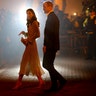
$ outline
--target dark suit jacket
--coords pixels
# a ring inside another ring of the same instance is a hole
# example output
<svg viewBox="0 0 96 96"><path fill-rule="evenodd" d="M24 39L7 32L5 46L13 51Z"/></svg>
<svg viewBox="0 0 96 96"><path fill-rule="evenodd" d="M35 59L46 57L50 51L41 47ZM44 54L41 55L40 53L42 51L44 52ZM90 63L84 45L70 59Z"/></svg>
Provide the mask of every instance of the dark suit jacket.
<svg viewBox="0 0 96 96"><path fill-rule="evenodd" d="M48 16L45 27L44 34L44 46L46 46L47 50L55 50L55 51L59 50L60 46L59 45L59 20L57 16L56 16L54 12L51 12Z"/></svg>

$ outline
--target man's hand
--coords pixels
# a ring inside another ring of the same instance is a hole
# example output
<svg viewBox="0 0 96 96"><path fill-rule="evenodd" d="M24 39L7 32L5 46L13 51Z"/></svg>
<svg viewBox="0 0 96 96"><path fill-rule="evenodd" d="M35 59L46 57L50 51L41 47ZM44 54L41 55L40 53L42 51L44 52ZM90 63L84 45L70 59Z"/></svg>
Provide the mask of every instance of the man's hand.
<svg viewBox="0 0 96 96"><path fill-rule="evenodd" d="M46 46L43 46L43 53L46 53Z"/></svg>

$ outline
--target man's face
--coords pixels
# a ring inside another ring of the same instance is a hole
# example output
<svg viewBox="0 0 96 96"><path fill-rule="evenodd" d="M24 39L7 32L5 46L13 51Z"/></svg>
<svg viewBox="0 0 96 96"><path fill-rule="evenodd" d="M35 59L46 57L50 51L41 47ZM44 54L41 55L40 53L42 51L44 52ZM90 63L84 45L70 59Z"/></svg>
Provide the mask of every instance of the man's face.
<svg viewBox="0 0 96 96"><path fill-rule="evenodd" d="M49 13L49 7L46 2L45 4L44 2L43 7L43 9L45 14Z"/></svg>

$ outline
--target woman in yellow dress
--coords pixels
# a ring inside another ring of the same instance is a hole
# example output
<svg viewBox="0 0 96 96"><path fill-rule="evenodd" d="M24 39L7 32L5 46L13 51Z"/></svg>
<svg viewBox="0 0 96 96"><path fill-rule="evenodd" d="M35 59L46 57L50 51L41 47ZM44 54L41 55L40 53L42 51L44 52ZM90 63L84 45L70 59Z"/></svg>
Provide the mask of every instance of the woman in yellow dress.
<svg viewBox="0 0 96 96"><path fill-rule="evenodd" d="M27 17L27 28L28 32L26 32L22 31L19 35L21 35L21 34L25 36L26 38L26 39L22 37L21 40L21 42L25 45L25 49L22 59L20 68L19 75L17 82L14 88L12 89L16 89L20 88L20 87L22 84L22 79L24 75L27 75L28 76L30 72L34 75L36 75L39 81L39 85L45 84L44 83L44 82L41 77L42 74L44 74L44 72L40 65L39 55L38 54L36 42L36 38L40 37L39 24L39 22L38 22L35 14L33 10L34 9L29 9L26 11Z"/></svg>

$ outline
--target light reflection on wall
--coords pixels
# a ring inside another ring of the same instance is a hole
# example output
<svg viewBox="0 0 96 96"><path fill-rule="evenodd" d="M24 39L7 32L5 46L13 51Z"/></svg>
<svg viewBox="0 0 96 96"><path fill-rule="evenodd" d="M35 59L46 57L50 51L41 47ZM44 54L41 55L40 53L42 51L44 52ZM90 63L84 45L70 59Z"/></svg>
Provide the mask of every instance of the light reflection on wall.
<svg viewBox="0 0 96 96"><path fill-rule="evenodd" d="M80 15L82 11L82 0L54 0L56 6L57 5L58 5L61 11L62 9L64 12L70 14L68 15L73 15L74 12L78 12L78 15ZM63 10L63 9L65 6L66 8Z"/></svg>
<svg viewBox="0 0 96 96"><path fill-rule="evenodd" d="M55 4L55 5L59 5L60 10L62 10L62 0L54 0Z"/></svg>

